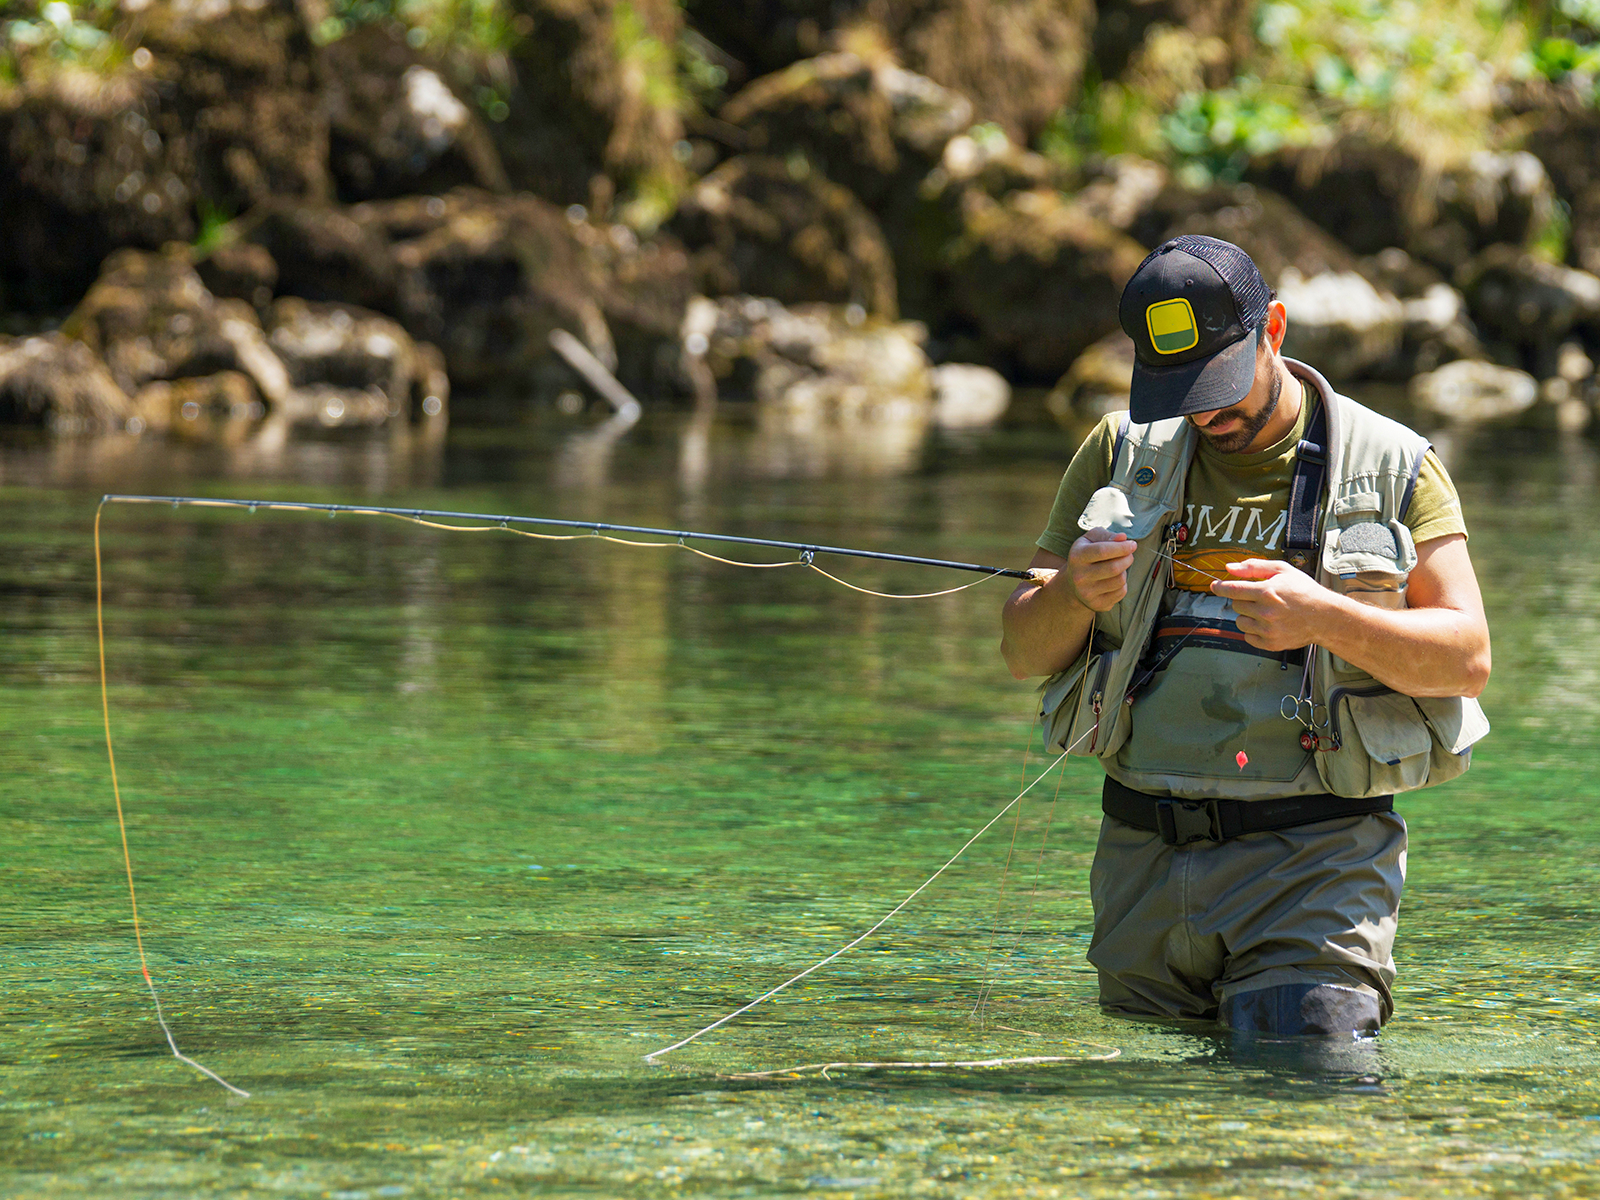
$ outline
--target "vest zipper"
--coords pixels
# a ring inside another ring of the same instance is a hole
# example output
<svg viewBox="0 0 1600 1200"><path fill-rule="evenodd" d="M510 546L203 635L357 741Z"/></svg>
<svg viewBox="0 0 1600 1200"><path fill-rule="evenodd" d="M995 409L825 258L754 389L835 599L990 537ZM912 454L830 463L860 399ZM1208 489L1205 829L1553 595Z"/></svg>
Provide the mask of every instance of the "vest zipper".
<svg viewBox="0 0 1600 1200"><path fill-rule="evenodd" d="M1384 685L1378 684L1372 686L1362 687L1350 687L1340 686L1332 688L1328 693L1326 702L1332 746L1335 751L1342 749L1342 735L1339 724L1338 709L1339 700L1346 696L1364 698L1388 694L1397 694L1394 690Z"/></svg>
<svg viewBox="0 0 1600 1200"><path fill-rule="evenodd" d="M1093 754L1097 745L1105 684L1111 667L1112 656L1110 652L1103 652L1100 657L1101 661L1094 684L1094 689L1091 694L1091 710L1096 718L1091 733L1089 753Z"/></svg>

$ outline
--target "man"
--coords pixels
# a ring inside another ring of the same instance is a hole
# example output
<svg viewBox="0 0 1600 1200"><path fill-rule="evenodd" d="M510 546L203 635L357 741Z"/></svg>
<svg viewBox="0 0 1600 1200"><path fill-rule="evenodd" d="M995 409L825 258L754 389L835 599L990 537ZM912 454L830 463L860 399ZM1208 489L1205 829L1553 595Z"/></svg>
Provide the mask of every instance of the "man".
<svg viewBox="0 0 1600 1200"><path fill-rule="evenodd" d="M1128 415L1102 421L1072 459L1032 564L1044 582L1022 584L1004 606L1002 655L1016 678L1056 674L1058 748L1098 755L1107 773L1101 834L1090 879L1096 929L1089 956L1099 971L1101 1004L1109 1013L1171 1019L1214 1019L1233 1029L1282 1034L1374 1033L1392 1012L1393 955L1407 836L1391 795L1465 770L1469 744L1488 729L1474 700L1490 674L1489 638L1455 488L1421 437L1335 393L1313 369L1281 355L1287 313L1243 250L1216 239L1184 235L1154 250L1125 287L1119 318L1138 349Z"/></svg>

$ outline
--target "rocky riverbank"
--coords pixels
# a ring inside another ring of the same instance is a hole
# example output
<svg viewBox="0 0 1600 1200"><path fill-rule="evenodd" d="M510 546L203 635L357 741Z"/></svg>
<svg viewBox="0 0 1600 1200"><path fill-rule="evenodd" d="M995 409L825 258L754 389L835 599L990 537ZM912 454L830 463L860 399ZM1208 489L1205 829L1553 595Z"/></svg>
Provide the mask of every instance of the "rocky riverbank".
<svg viewBox="0 0 1600 1200"><path fill-rule="evenodd" d="M0 421L213 440L398 424L437 437L455 396L552 397L579 382L551 334L573 334L603 367L652 404L751 399L783 421L834 430L870 423L974 425L1001 412L1009 382L1051 388L1051 410L1073 419L1123 403L1131 349L1116 327L1116 296L1147 248L1178 232L1212 233L1245 245L1291 310L1290 349L1341 380L1413 379L1416 402L1452 422L1500 421L1575 432L1593 423L1600 332L1600 116L1579 85L1499 81L1492 108L1519 132L1452 159L1354 123L1204 177L1177 159L1061 150L1061 122L1097 93L1193 74L1225 81L1256 44L1258 13L1236 0L810 3L805 0L514 0L477 6L478 24L431 10L304 0L126 0L92 9L53 0L5 22L0 98Z"/></svg>

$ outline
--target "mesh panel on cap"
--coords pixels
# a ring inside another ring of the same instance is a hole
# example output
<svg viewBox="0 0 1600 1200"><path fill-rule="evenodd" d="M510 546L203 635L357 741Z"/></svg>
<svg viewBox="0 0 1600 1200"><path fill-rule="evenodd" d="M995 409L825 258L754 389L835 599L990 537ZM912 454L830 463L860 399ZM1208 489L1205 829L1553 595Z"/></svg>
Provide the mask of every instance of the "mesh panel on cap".
<svg viewBox="0 0 1600 1200"><path fill-rule="evenodd" d="M1238 308L1241 325L1247 330L1252 329L1265 317L1268 305L1272 298L1272 289L1267 285L1250 257L1240 248L1230 243L1201 235L1180 235L1169 244L1205 262L1214 268L1230 288Z"/></svg>

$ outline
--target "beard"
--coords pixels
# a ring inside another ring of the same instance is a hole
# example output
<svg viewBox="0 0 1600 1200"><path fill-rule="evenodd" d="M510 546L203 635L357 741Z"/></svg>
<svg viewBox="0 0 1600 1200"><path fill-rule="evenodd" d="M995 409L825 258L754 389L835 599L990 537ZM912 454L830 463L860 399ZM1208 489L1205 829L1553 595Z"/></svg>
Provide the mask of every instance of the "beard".
<svg viewBox="0 0 1600 1200"><path fill-rule="evenodd" d="M1242 422L1237 430L1224 434L1212 434L1204 427L1195 427L1215 452L1227 454L1241 453L1249 446L1274 415L1278 406L1283 386L1281 372L1273 370L1268 399L1256 414L1248 415L1237 405L1221 411L1215 420L1218 424L1237 417Z"/></svg>

